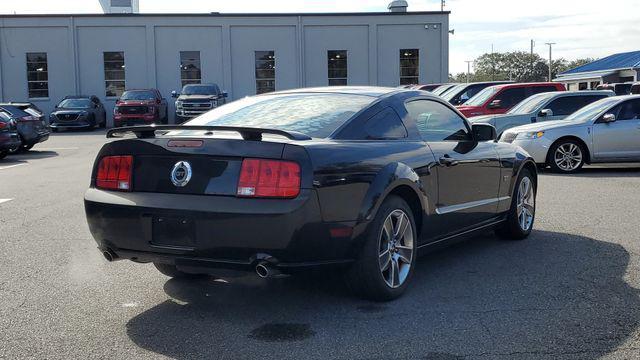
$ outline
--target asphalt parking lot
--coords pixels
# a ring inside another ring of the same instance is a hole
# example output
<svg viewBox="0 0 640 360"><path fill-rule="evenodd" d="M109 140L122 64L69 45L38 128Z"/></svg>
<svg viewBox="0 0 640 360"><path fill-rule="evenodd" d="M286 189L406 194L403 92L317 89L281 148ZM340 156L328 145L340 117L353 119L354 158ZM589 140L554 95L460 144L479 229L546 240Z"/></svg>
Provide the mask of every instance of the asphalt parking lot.
<svg viewBox="0 0 640 360"><path fill-rule="evenodd" d="M96 249L86 224L82 200L95 154L106 140L102 131L53 134L50 140L35 147L31 152L0 160L0 358L229 358L457 359L586 359L595 358L628 359L640 356L640 165L588 167L576 176L541 174L535 230L530 239L520 242L503 242L488 234L421 258L411 288L404 297L392 303L371 303L355 298L331 276L260 280L254 274L243 278L188 281L169 280L151 266L125 262L107 263Z"/></svg>

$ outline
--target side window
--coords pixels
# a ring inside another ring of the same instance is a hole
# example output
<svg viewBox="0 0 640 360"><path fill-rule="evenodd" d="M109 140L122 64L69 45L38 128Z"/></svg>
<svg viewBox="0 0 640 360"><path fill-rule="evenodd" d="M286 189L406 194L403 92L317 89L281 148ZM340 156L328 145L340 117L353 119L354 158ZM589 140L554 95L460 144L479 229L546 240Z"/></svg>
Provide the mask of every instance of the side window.
<svg viewBox="0 0 640 360"><path fill-rule="evenodd" d="M389 108L386 108L375 115L365 123L365 130L367 139L402 139L408 136L407 130L401 120L393 109Z"/></svg>
<svg viewBox="0 0 640 360"><path fill-rule="evenodd" d="M585 98L589 97L575 96L566 96L564 97L558 98L552 101L546 108L552 110L554 116L563 116L568 115L576 111L585 105Z"/></svg>
<svg viewBox="0 0 640 360"><path fill-rule="evenodd" d="M633 120L640 119L640 100L629 100L619 105L620 109L617 115L617 120Z"/></svg>
<svg viewBox="0 0 640 360"><path fill-rule="evenodd" d="M495 100L500 100L500 105L502 108L509 109L527 97L526 92L526 88L522 87L517 88L510 88L506 89L496 96Z"/></svg>
<svg viewBox="0 0 640 360"><path fill-rule="evenodd" d="M463 118L446 106L438 102L429 100L415 100L406 104L407 111L411 119L415 121L416 125L421 136L425 141L462 141L469 140L470 136L467 127Z"/></svg>

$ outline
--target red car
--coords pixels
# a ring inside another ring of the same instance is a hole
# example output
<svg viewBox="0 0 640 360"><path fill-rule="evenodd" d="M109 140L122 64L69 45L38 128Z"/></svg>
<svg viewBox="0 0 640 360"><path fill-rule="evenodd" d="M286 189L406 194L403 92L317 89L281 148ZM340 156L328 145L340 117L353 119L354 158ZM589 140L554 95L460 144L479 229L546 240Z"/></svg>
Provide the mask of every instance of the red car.
<svg viewBox="0 0 640 360"><path fill-rule="evenodd" d="M160 92L156 89L142 89L138 90L126 90L117 101L114 110L114 127L138 125L161 124L167 124L168 116L168 107L166 99L163 98Z"/></svg>
<svg viewBox="0 0 640 360"><path fill-rule="evenodd" d="M485 115L504 114L514 106L523 100L533 95L544 92L565 91L566 89L563 84L555 83L517 83L513 84L505 84L492 86L486 88L464 103L456 108L467 117L471 117Z"/></svg>

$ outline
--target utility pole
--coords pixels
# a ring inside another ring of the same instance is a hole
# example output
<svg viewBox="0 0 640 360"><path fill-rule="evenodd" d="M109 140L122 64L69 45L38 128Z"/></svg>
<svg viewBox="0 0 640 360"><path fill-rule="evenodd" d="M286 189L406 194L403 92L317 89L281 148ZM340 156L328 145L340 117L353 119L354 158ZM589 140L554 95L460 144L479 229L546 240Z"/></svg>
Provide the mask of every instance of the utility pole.
<svg viewBox="0 0 640 360"><path fill-rule="evenodd" d="M533 79L534 73L534 66L535 62L534 57L534 52L535 42L532 38L531 41L531 49L530 47L531 63L530 65L531 69L531 76Z"/></svg>
<svg viewBox="0 0 640 360"><path fill-rule="evenodd" d="M548 76L549 80L547 81L551 82L552 80L552 46L556 44L557 43L553 43L549 42L551 43L544 43L549 46L549 71Z"/></svg>
<svg viewBox="0 0 640 360"><path fill-rule="evenodd" d="M470 71L470 67L471 63L475 62L472 60L470 61L465 61L467 64L468 69L467 71L466 82L469 83Z"/></svg>
<svg viewBox="0 0 640 360"><path fill-rule="evenodd" d="M445 0L441 0L441 11L444 12L444 7L445 9L446 2Z"/></svg>

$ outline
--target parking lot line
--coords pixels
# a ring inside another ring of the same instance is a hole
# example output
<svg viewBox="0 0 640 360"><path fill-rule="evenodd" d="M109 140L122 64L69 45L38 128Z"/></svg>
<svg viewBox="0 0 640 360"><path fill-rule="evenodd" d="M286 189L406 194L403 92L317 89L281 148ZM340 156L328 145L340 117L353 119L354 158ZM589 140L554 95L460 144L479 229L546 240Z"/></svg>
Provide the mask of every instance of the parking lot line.
<svg viewBox="0 0 640 360"><path fill-rule="evenodd" d="M14 199L0 199L0 204L11 201L12 200Z"/></svg>
<svg viewBox="0 0 640 360"><path fill-rule="evenodd" d="M26 165L29 165L26 163L19 163L21 164L17 164L5 166L0 166L0 170L3 170L15 167Z"/></svg>

